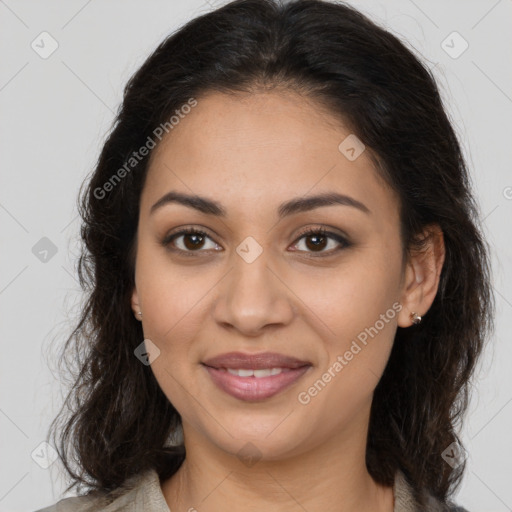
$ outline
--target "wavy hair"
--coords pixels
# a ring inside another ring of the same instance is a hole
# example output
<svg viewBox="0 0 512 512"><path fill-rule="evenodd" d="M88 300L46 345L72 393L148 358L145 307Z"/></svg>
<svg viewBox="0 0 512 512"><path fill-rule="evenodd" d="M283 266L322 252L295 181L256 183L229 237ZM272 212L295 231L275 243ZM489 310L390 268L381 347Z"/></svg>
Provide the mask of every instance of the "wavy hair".
<svg viewBox="0 0 512 512"><path fill-rule="evenodd" d="M443 231L446 253L437 294L422 323L406 329L398 327L389 361L375 391L371 409L366 456L367 469L376 482L392 486L397 468L401 469L417 494L426 490L444 502L459 485L466 464L453 468L440 456L454 441L463 446L456 431L467 409L471 380L488 334L493 330L494 298L492 294L488 243L484 239L467 165L431 72L402 41L349 5L318 0L301 0L282 3L270 0L237 0L195 18L167 37L145 61L125 86L123 100L94 169L80 188L79 206L82 246L77 268L85 299L78 323L63 345L63 356L73 350L73 385L50 429L55 446L74 487L111 492L131 476L153 467L163 479L175 473L185 458L185 446L168 442L181 426L180 415L161 390L149 366L141 364L133 352L143 339L143 329L131 310L139 204L150 157L143 158L127 171L126 163L182 105L209 92L252 93L279 88L298 92L344 122L371 150L379 175L397 192L400 204L400 227L404 255L422 248L421 232L427 225L438 224ZM123 178L112 182L114 174Z"/></svg>

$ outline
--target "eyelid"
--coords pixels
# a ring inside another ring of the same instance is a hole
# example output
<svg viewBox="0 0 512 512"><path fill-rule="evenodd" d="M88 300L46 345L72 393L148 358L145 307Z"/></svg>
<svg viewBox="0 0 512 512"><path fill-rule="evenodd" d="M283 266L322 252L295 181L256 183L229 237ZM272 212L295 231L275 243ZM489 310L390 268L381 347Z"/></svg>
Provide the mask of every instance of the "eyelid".
<svg viewBox="0 0 512 512"><path fill-rule="evenodd" d="M296 251L302 253L307 257L326 257L335 255L344 249L350 248L353 244L346 235L334 232L323 226L315 226L306 228L299 233L293 244L294 246L302 239L308 236L318 234L332 240L336 241L339 245L337 248L326 251L321 251L317 252L311 251Z"/></svg>
<svg viewBox="0 0 512 512"><path fill-rule="evenodd" d="M339 245L337 248L326 251L321 251L317 252L296 250L295 252L307 255L307 257L324 257L331 256L353 245L353 244L346 235L330 231L328 227L322 226L311 226L303 229L296 237L292 245L295 246L302 239L308 236L318 234L332 240L336 241ZM169 248L174 239L189 234L195 234L209 238L213 242L217 245L219 245L209 233L206 228L200 228L193 226L183 226L164 236L161 243L165 248L173 252L180 253L187 256L192 256L196 253L210 253L211 250L203 250L199 249L195 251L191 250L186 251L181 249L173 248Z"/></svg>
<svg viewBox="0 0 512 512"><path fill-rule="evenodd" d="M175 239L188 234L195 234L209 238L212 241L217 245L219 245L210 234L206 228L199 228L192 226L183 226L176 229L165 235L161 241L161 245L168 250L186 255L194 255L194 253L209 252L204 250L190 251L186 251L176 248L171 247L171 244Z"/></svg>

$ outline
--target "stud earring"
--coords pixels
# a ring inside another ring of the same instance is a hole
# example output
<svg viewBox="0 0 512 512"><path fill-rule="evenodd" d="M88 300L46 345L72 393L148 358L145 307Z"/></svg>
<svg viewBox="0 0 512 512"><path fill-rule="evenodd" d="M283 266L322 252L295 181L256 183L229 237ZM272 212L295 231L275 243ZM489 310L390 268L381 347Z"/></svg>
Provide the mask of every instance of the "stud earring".
<svg viewBox="0 0 512 512"><path fill-rule="evenodd" d="M422 318L422 317L415 312L412 312L410 315L412 319L413 324L417 325L418 324L421 322Z"/></svg>
<svg viewBox="0 0 512 512"><path fill-rule="evenodd" d="M142 316L142 312L140 311L139 310L138 315Z"/></svg>

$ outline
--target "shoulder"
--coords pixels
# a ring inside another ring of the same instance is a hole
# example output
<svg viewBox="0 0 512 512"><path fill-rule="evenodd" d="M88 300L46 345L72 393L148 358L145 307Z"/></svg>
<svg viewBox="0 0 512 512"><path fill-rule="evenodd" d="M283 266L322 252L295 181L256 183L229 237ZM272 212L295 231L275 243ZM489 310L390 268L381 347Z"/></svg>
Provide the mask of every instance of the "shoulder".
<svg viewBox="0 0 512 512"><path fill-rule="evenodd" d="M93 493L81 496L65 498L50 506L34 512L159 512L170 512L160 487L159 477L155 469L150 469L127 480L125 484L109 493Z"/></svg>
<svg viewBox="0 0 512 512"><path fill-rule="evenodd" d="M452 503L443 503L430 494L424 493L423 498L426 506L421 506L417 495L405 476L399 469L395 475L394 489L395 505L394 512L469 512L468 510Z"/></svg>
<svg viewBox="0 0 512 512"><path fill-rule="evenodd" d="M50 506L40 509L34 512L81 512L89 509L95 500L89 496L81 496L77 497L73 497L65 498Z"/></svg>

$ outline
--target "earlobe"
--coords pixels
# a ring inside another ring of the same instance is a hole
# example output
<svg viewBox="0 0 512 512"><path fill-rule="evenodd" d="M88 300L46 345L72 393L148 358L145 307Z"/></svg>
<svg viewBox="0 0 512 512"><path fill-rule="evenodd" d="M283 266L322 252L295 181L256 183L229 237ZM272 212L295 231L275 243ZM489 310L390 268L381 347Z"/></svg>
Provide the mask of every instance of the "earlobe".
<svg viewBox="0 0 512 512"><path fill-rule="evenodd" d="M141 321L142 317L142 313L136 288L133 289L131 300L131 307L136 319Z"/></svg>
<svg viewBox="0 0 512 512"><path fill-rule="evenodd" d="M407 265L401 302L403 308L398 317L398 326L403 327L408 327L419 322L418 317L424 316L434 301L438 288L445 255L444 237L441 228L437 225L432 225L424 230L424 245L422 249L413 252Z"/></svg>

